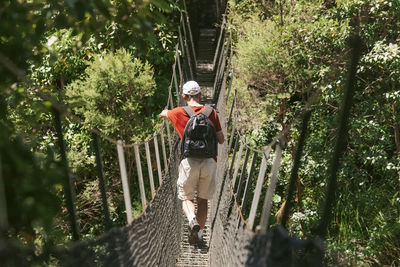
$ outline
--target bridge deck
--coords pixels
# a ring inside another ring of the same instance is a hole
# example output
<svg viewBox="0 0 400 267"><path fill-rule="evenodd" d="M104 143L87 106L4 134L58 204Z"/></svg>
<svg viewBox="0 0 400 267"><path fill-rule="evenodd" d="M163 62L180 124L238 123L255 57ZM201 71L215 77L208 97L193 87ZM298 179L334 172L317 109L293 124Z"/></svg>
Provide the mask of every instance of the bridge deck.
<svg viewBox="0 0 400 267"><path fill-rule="evenodd" d="M188 241L189 232L188 219L184 218L185 223L181 233L182 238L180 248L181 254L177 260L176 267L183 267L200 266L205 267L209 266L209 247L208 247L210 235L210 218L208 213L207 221L205 227L203 235L203 240L204 242L200 245L190 245ZM181 216L185 217L182 211ZM209 209L210 211L210 204Z"/></svg>
<svg viewBox="0 0 400 267"><path fill-rule="evenodd" d="M213 89L215 74L213 67L213 61L215 49L214 50L215 45L216 29L200 29L200 34L198 47L196 72L197 76L197 80L202 90L203 97L202 101L205 103L209 103L213 98L214 88ZM180 247L181 251L181 254L177 260L176 266L182 267L197 266L209 266L209 249L208 247L210 235L210 218L209 213L203 235L203 243L199 246L190 245L188 241L189 230L188 221L185 217L184 219L185 223L181 233L182 238ZM184 216L183 211L180 216ZM210 202L208 210L210 211Z"/></svg>

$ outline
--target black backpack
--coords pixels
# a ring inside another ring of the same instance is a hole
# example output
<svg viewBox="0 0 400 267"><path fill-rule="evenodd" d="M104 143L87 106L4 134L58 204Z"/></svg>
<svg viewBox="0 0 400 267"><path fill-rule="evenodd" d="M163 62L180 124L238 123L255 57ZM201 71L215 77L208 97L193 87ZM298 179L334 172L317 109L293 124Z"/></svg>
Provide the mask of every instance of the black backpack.
<svg viewBox="0 0 400 267"><path fill-rule="evenodd" d="M202 112L197 114L188 106L184 106L182 107L187 114L190 118L186 125L182 136L181 147L181 152L183 157L190 158L209 158L217 156L217 151L218 147L217 143L216 130L212 122L209 118L210 115L213 110L213 107L207 104Z"/></svg>

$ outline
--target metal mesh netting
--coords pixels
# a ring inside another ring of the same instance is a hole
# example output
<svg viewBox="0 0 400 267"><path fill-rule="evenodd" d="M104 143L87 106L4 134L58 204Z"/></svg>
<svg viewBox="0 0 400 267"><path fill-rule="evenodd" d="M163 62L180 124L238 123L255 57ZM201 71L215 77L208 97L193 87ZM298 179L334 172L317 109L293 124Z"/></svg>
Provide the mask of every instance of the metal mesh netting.
<svg viewBox="0 0 400 267"><path fill-rule="evenodd" d="M183 224L183 217L176 215L181 213L181 206L180 202L176 196L177 160L180 156L172 154L170 159L169 172L164 177L163 182L155 197L148 205L142 215L135 219L130 225L120 228L114 228L105 234L94 240L76 242L69 247L46 252L46 255L39 256L38 259L32 261L32 253L28 252L21 252L20 259L5 257L6 261L2 261L0 265L11 266L25 266L35 262L48 262L55 265L64 266L168 266L174 266L180 250L181 231Z"/></svg>

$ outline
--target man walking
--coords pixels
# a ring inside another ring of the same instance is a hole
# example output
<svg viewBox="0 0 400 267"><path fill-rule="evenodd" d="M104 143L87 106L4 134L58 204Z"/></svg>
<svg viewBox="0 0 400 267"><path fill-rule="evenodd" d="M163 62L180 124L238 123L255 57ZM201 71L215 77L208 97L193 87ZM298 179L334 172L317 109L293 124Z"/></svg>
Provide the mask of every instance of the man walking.
<svg viewBox="0 0 400 267"><path fill-rule="evenodd" d="M196 243L202 240L203 230L206 222L208 209L208 201L214 193L216 185L215 181L216 169L216 153L204 153L198 150L194 153L189 151L189 147L190 137L187 137L187 124L190 124L190 128L194 130L204 116L196 117L200 114L205 114L207 122L211 121L212 135L216 140L206 141L206 146L210 143L215 143L215 149L211 149L212 151L216 150L216 141L221 145L224 141L224 136L220 124L217 112L209 106L200 105L200 100L202 95L200 87L196 81L189 81L183 85L183 92L182 96L188 107L178 107L171 110L164 109L159 115L164 118L169 119L177 131L183 143L182 149L184 157L179 166L179 175L177 183L178 191L178 197L182 202L182 208L189 222L190 230L189 243ZM197 192L197 214L193 202L196 190ZM211 130L207 130L203 137ZM204 147L204 145L198 145L198 147ZM200 144L205 144L201 140ZM193 142L197 144L200 142Z"/></svg>

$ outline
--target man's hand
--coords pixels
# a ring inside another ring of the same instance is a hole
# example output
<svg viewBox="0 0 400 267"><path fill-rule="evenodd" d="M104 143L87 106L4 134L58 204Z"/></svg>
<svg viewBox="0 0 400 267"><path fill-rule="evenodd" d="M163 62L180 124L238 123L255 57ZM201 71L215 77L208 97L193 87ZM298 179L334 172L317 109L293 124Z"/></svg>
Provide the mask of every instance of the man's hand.
<svg viewBox="0 0 400 267"><path fill-rule="evenodd" d="M163 118L168 119L167 112L168 114L168 109L165 109L158 115Z"/></svg>
<svg viewBox="0 0 400 267"><path fill-rule="evenodd" d="M217 139L219 144L223 144L224 142L224 135L222 131L222 130L216 133L216 135Z"/></svg>

